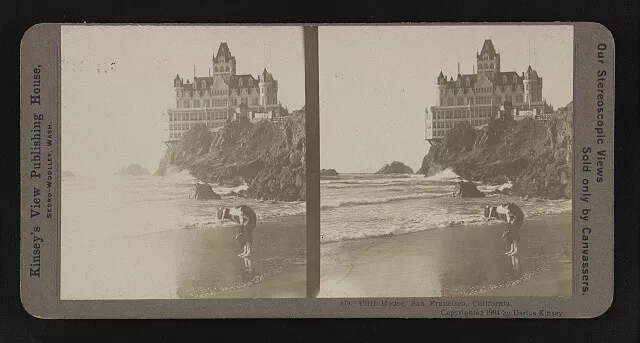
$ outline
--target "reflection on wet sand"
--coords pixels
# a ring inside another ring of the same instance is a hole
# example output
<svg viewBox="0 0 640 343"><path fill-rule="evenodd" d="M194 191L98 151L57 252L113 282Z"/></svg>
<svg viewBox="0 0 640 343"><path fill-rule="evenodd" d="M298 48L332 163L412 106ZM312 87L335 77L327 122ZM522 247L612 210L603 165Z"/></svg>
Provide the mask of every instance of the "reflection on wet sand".
<svg viewBox="0 0 640 343"><path fill-rule="evenodd" d="M306 269L291 267L303 265L306 257L306 243L303 216L297 216L285 223L260 223L254 232L254 243L250 257L239 257L238 253L242 252L242 248L234 238L238 227L214 227L205 229L185 230L177 239L179 257L177 283L177 293L179 298L216 298L239 297L271 297L285 291L292 297L306 297ZM279 284L278 289L271 289L274 282Z"/></svg>
<svg viewBox="0 0 640 343"><path fill-rule="evenodd" d="M460 228L444 231L443 251L455 252L442 255L442 268L441 283L443 296L459 296L480 294L488 290L498 294L502 288L506 288L535 277L540 278L552 269L557 269L558 265L571 260L570 248L571 244L570 215L556 216L556 220L533 219L523 225L520 247L517 254L513 256L506 255L502 252L509 246L500 236L494 226L484 226ZM570 284L558 294L554 294L558 288L548 290L551 295L563 295L570 294ZM564 284L567 278L572 278L570 273L555 281ZM525 297L530 294L520 294ZM552 284L555 280L549 280Z"/></svg>
<svg viewBox="0 0 640 343"><path fill-rule="evenodd" d="M418 296L422 297L471 296L482 294L520 296L571 296L571 214L532 217L523 227L517 256L510 256L503 254L509 247L502 237L503 225L497 224L474 225L436 229L402 235L371 238L323 244L321 248L321 281L319 297L397 297ZM523 287L526 283L535 285Z"/></svg>

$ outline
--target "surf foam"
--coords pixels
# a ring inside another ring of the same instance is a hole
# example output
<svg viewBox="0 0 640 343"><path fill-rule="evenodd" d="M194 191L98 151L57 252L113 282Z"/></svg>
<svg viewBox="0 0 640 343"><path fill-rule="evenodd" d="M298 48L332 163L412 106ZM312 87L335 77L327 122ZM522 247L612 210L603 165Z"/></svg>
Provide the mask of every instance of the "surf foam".
<svg viewBox="0 0 640 343"><path fill-rule="evenodd" d="M433 181L457 181L462 179L459 175L454 172L451 168L447 168L441 171L440 171L433 175L426 177L426 180Z"/></svg>

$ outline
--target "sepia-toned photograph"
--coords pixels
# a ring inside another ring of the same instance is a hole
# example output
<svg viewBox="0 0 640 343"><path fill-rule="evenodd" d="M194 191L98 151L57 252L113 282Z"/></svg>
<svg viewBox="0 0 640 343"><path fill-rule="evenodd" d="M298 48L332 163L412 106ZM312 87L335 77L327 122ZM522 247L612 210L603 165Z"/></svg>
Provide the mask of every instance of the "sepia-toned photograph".
<svg viewBox="0 0 640 343"><path fill-rule="evenodd" d="M516 296L572 297L573 68L573 26L566 25L452 25L448 26L331 26L319 28L321 215L321 276L319 297L425 297Z"/></svg>
<svg viewBox="0 0 640 343"><path fill-rule="evenodd" d="M63 25L61 29L61 244L60 296L62 300L242 298L297 298L306 296L306 257L305 86L303 28L292 26L239 26Z"/></svg>

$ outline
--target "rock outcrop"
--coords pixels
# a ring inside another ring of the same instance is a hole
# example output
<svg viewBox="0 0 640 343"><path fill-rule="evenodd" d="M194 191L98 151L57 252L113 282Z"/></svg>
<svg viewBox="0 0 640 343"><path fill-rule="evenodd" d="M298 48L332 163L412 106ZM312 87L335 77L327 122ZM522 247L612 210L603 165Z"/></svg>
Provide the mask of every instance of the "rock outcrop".
<svg viewBox="0 0 640 343"><path fill-rule="evenodd" d="M475 183L468 181L459 181L456 185L455 190L454 188L453 196L460 197L485 197L485 194L477 189Z"/></svg>
<svg viewBox="0 0 640 343"><path fill-rule="evenodd" d="M213 199L217 200L221 199L221 196L214 192L211 186L207 184L198 183L194 185L193 193L190 196L190 198L201 199Z"/></svg>
<svg viewBox="0 0 640 343"><path fill-rule="evenodd" d="M389 164L384 165L380 170L379 170L374 174L413 174L413 170L409 167L398 161L394 161Z"/></svg>
<svg viewBox="0 0 640 343"><path fill-rule="evenodd" d="M499 184L511 181L514 185L510 191L513 195L557 199L571 197L572 183L572 151L573 147L572 130L573 107L571 102L566 107L558 109L554 114L548 125L532 118L526 118L519 121L507 119L494 120L481 129L476 130L467 122L460 122L450 130L442 141L432 146L425 157L418 173L430 175L439 170L450 168L464 179Z"/></svg>
<svg viewBox="0 0 640 343"><path fill-rule="evenodd" d="M321 177L330 177L339 176L339 173L334 169L321 169L320 174Z"/></svg>
<svg viewBox="0 0 640 343"><path fill-rule="evenodd" d="M150 173L147 169L137 164L130 164L127 166L122 168L115 173L116 175L125 176L132 176L149 175Z"/></svg>
<svg viewBox="0 0 640 343"><path fill-rule="evenodd" d="M214 134L203 124L194 126L190 131L186 132L176 146L168 148L160 163L155 175L163 176L168 169L185 170L202 182L233 186L247 184L248 188L243 195L251 198L268 200L289 201L306 200L306 186L305 163L306 145L304 111L295 111L292 115L285 117L283 121L277 122L263 121L255 123L246 122L230 122Z"/></svg>

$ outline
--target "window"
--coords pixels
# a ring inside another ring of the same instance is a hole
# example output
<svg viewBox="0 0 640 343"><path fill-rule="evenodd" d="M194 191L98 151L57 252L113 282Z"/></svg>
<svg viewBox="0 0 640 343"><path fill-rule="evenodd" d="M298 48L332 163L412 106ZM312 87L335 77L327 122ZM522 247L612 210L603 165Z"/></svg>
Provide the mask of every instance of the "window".
<svg viewBox="0 0 640 343"><path fill-rule="evenodd" d="M513 83L516 84L517 82L517 77L515 74L513 77Z"/></svg>
<svg viewBox="0 0 640 343"><path fill-rule="evenodd" d="M507 82L507 76L505 76L507 75L503 76L503 83L506 84Z"/></svg>
<svg viewBox="0 0 640 343"><path fill-rule="evenodd" d="M228 72L230 70L228 65L227 67L226 65L225 70L226 71Z"/></svg>
<svg viewBox="0 0 640 343"><path fill-rule="evenodd" d="M218 67L216 67L218 66L214 67L214 72L218 72Z"/></svg>
<svg viewBox="0 0 640 343"><path fill-rule="evenodd" d="M239 78L238 81L238 86L241 87L243 86L243 82L242 78Z"/></svg>
<svg viewBox="0 0 640 343"><path fill-rule="evenodd" d="M183 105L184 108L189 108L190 106L189 100L184 100Z"/></svg>
<svg viewBox="0 0 640 343"><path fill-rule="evenodd" d="M465 82L466 86L469 87L470 85L470 80L467 78Z"/></svg>
<svg viewBox="0 0 640 343"><path fill-rule="evenodd" d="M448 98L447 101L447 105L449 106L453 106L454 104L454 99L452 98Z"/></svg>
<svg viewBox="0 0 640 343"><path fill-rule="evenodd" d="M494 67L494 63L490 63L490 67L488 68L493 69Z"/></svg>

